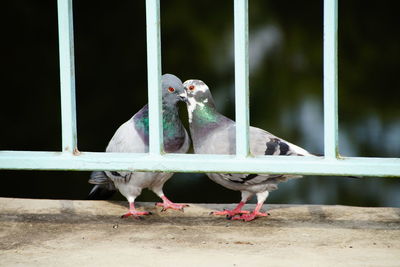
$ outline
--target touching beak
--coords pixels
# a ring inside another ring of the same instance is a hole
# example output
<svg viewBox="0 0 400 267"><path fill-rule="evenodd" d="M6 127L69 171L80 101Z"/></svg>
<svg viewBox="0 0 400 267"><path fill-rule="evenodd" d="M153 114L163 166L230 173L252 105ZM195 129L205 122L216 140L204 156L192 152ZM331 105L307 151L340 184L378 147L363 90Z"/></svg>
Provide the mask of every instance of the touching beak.
<svg viewBox="0 0 400 267"><path fill-rule="evenodd" d="M184 102L188 104L189 104L189 103L186 91L183 93L179 94L180 99Z"/></svg>

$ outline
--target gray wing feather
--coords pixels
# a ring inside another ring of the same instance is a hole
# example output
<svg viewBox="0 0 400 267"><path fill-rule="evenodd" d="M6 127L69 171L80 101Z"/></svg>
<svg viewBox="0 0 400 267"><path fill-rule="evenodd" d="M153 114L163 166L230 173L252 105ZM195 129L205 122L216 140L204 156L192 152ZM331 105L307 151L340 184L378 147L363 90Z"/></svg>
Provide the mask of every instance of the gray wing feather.
<svg viewBox="0 0 400 267"><path fill-rule="evenodd" d="M293 155L302 156L311 154L305 150L270 133L261 129L254 127L250 127L249 135L250 137L250 150L253 155ZM199 143L195 144L194 148L196 153L207 154L235 154L235 142L236 138L235 133L235 124L232 120L232 123L224 125L215 130ZM299 175L251 174L216 174L220 178L226 181L241 185L274 184L285 181L290 178L299 178Z"/></svg>
<svg viewBox="0 0 400 267"><path fill-rule="evenodd" d="M285 181L290 178L298 178L302 176L296 175L279 175L257 174L219 174L221 178L222 178L231 182L232 182L245 185L253 185L265 183L276 183Z"/></svg>
<svg viewBox="0 0 400 267"><path fill-rule="evenodd" d="M111 182L110 178L106 175L104 171L95 171L91 173L90 178L88 181L90 184L106 184L110 182Z"/></svg>
<svg viewBox="0 0 400 267"><path fill-rule="evenodd" d="M250 127L249 135L250 143L250 150L253 155L295 155L302 156L311 154L305 150L293 144L275 136L264 130L254 127ZM201 154L235 154L235 149L236 137L235 133L236 131L234 121L231 124L225 125L218 128L194 145L195 152Z"/></svg>
<svg viewBox="0 0 400 267"><path fill-rule="evenodd" d="M106 152L119 152L124 153L128 152L135 153L144 153L148 152L148 146L145 142L143 137L138 133L134 126L133 119L130 119L119 127L110 141L106 149Z"/></svg>
<svg viewBox="0 0 400 267"><path fill-rule="evenodd" d="M300 147L282 139L264 130L254 127L250 127L250 149L253 155L278 155L289 156L287 155L300 156L311 155L310 153Z"/></svg>
<svg viewBox="0 0 400 267"><path fill-rule="evenodd" d="M88 182L95 185L90 192L87 198L87 199L92 200L104 200L110 198L116 191L117 190L112 180L108 177L106 173L102 171L94 171L93 173L92 171L90 178Z"/></svg>

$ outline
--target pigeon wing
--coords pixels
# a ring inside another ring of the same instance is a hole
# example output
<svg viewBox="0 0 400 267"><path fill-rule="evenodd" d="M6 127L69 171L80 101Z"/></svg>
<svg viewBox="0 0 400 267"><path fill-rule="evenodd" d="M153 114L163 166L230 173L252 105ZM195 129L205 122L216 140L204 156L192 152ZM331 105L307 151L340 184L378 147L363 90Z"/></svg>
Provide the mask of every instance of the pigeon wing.
<svg viewBox="0 0 400 267"><path fill-rule="evenodd" d="M284 140L264 130L254 127L250 127L250 150L253 155L270 155L293 156L301 156L312 155L307 151L298 146Z"/></svg>
<svg viewBox="0 0 400 267"><path fill-rule="evenodd" d="M134 125L134 121L132 117L131 119L126 122L119 127L110 141L106 149L106 152L116 152L125 153L129 152L134 153L144 153L148 152L148 140L146 136L143 136L143 134L138 132Z"/></svg>
<svg viewBox="0 0 400 267"><path fill-rule="evenodd" d="M250 127L250 150L253 155L298 155L296 156L310 155L307 151L293 144L275 136L261 129L254 127ZM231 123L220 127L211 133L199 143L196 153L215 154L235 154L235 142L236 138L235 133L235 124ZM285 181L289 178L295 178L302 177L297 175L263 174L236 174L226 173L224 174L219 174L220 178L235 183L245 185L252 185L264 183L276 183Z"/></svg>

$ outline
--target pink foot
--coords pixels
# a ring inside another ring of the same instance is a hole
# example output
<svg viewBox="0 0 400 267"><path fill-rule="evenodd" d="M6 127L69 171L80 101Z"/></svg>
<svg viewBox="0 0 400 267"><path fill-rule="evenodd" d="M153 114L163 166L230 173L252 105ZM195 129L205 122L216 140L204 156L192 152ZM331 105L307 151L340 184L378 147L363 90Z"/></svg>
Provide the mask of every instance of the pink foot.
<svg viewBox="0 0 400 267"><path fill-rule="evenodd" d="M138 219L142 218L139 216L144 215L150 215L153 213L145 211L140 211L136 210L134 203L130 203L129 211L121 216L121 218L126 218L131 216Z"/></svg>
<svg viewBox="0 0 400 267"><path fill-rule="evenodd" d="M246 203L242 201L232 210L228 210L224 209L223 211L215 211L210 213L210 215L225 215L229 218L230 218L238 214L245 214L250 213L249 211L241 210L241 209L245 204Z"/></svg>
<svg viewBox="0 0 400 267"><path fill-rule="evenodd" d="M183 212L185 207L189 207L189 205L185 204L179 204L171 202L167 197L163 196L161 198L163 199L163 203L156 203L156 206L162 207L161 212L166 211L168 209L179 210Z"/></svg>
<svg viewBox="0 0 400 267"><path fill-rule="evenodd" d="M140 219L140 216L143 215L149 215L153 214L151 212L143 211L143 212L135 210L129 210L129 211L121 216L121 218L126 218L130 216L134 216L132 217Z"/></svg>
<svg viewBox="0 0 400 267"><path fill-rule="evenodd" d="M224 209L223 211L214 211L209 214L212 215L227 215L228 217L232 217L238 214L245 214L250 213L249 211L237 209L229 210Z"/></svg>
<svg viewBox="0 0 400 267"><path fill-rule="evenodd" d="M254 212L247 214L243 214L240 216L238 216L232 217L232 220L236 220L251 221L259 217L264 217L269 215L269 213L255 212Z"/></svg>

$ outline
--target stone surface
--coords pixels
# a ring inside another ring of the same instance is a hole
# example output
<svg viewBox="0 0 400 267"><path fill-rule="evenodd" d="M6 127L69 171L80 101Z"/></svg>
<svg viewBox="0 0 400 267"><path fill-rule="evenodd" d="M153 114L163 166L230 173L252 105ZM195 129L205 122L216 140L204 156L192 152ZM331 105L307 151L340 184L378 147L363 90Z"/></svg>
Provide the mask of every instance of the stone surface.
<svg viewBox="0 0 400 267"><path fill-rule="evenodd" d="M127 204L123 202L18 199L0 198L0 266L175 266L381 266L400 266L400 208L369 208L341 206L285 205L263 205L271 215L251 222L231 221L224 218L209 215L211 210L234 207L228 204L193 204L183 212L169 210L163 213L151 203L137 203L137 206L153 213L141 220L132 218L122 219L119 216L126 212ZM249 205L244 208L251 209L254 205Z"/></svg>

